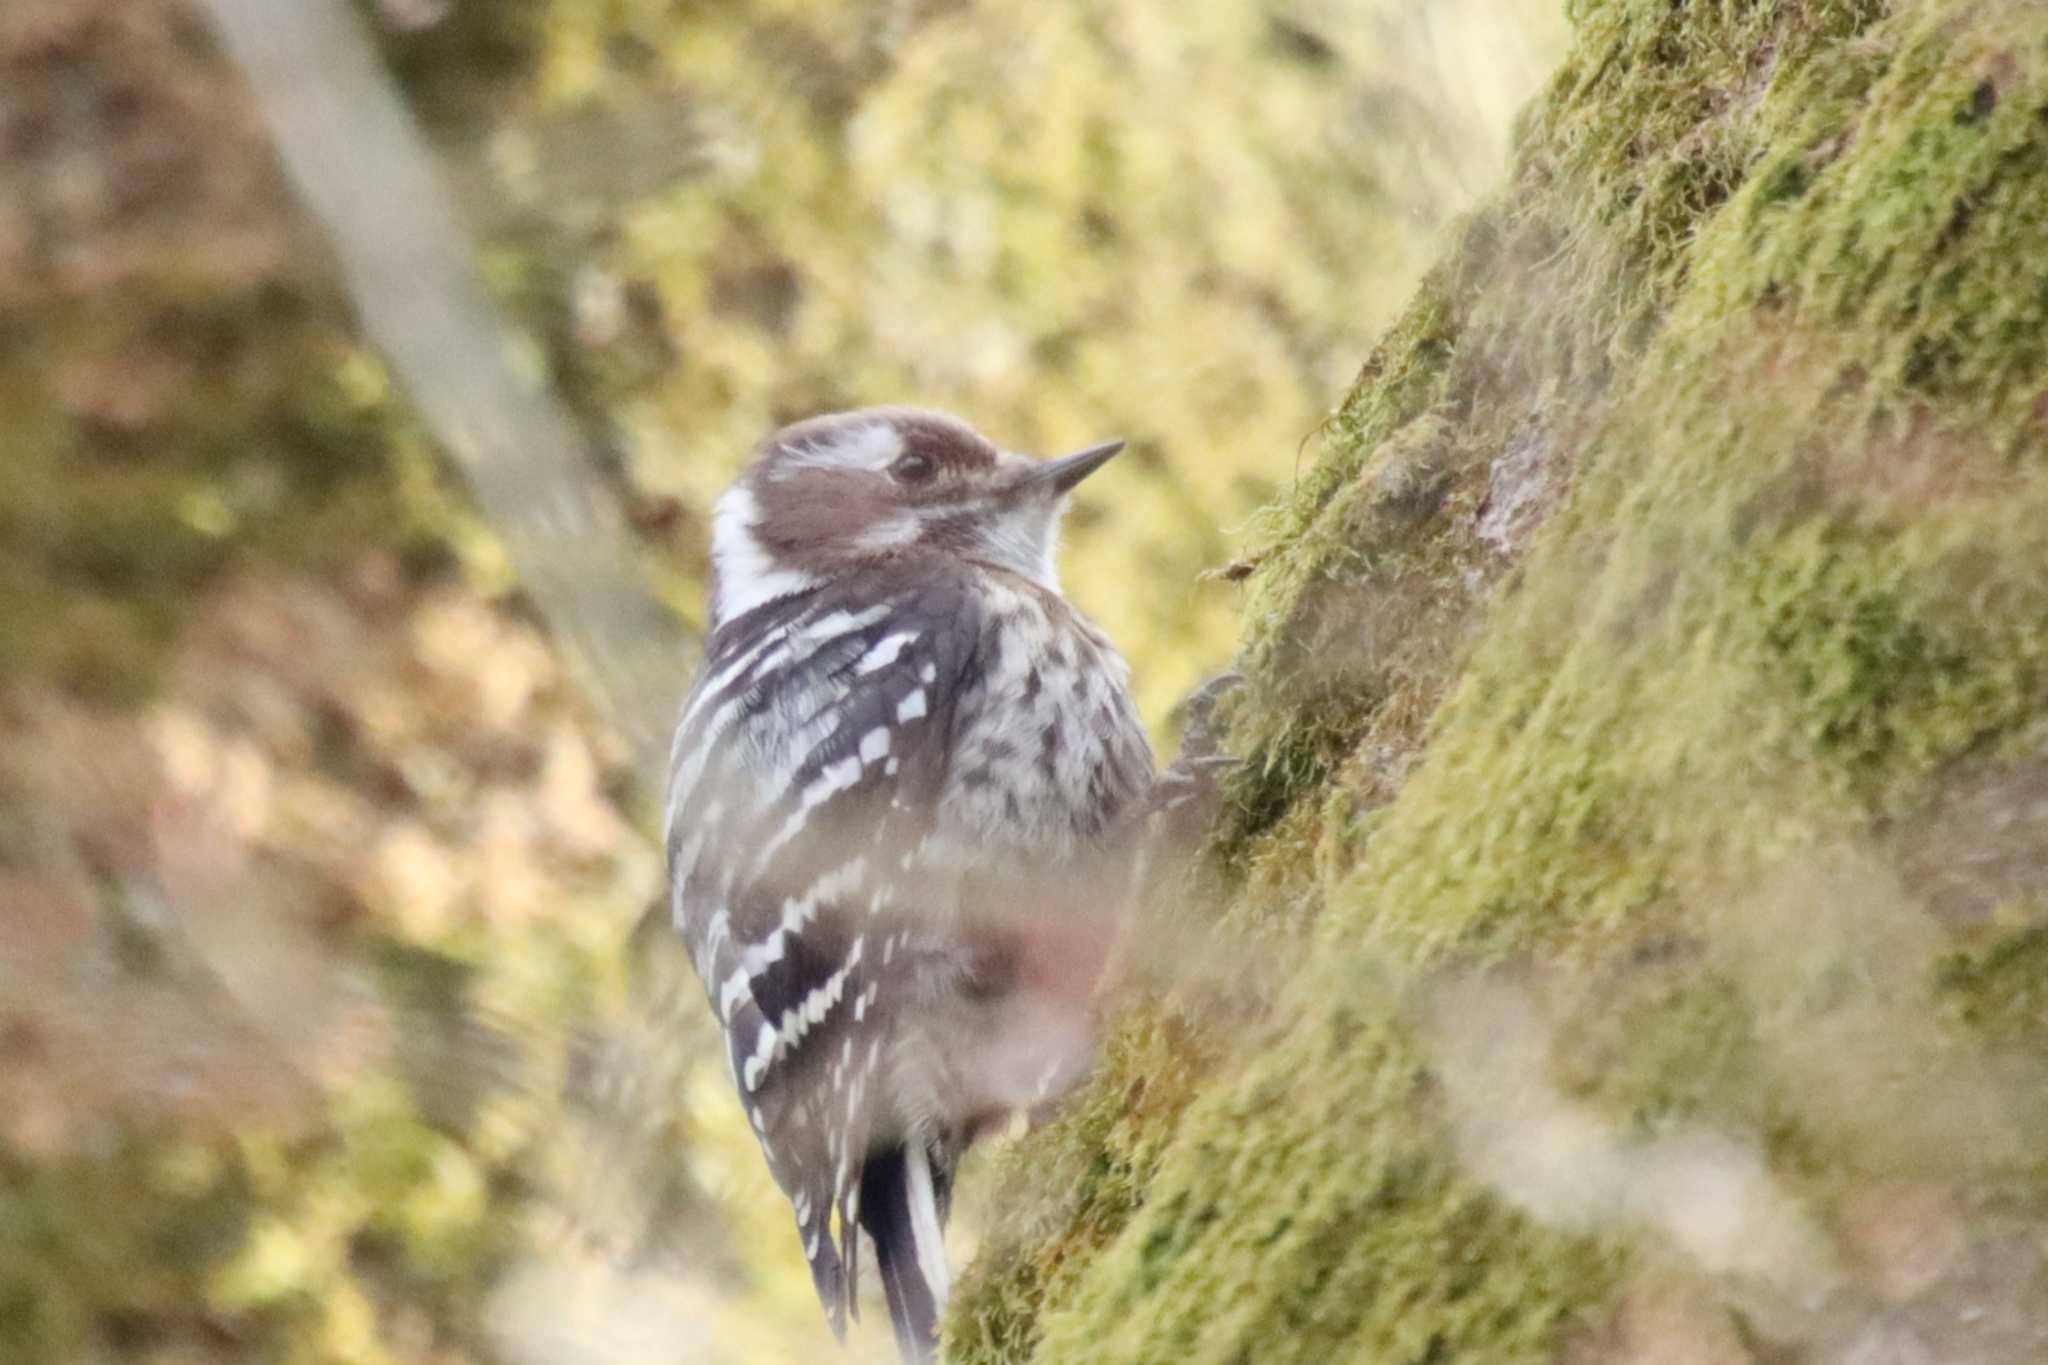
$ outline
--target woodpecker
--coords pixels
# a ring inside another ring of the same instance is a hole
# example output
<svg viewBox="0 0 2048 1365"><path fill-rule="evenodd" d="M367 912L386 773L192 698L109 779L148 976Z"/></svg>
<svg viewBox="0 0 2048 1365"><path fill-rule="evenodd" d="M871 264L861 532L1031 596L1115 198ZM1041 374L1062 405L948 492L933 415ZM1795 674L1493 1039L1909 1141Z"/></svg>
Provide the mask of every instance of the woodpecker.
<svg viewBox="0 0 2048 1365"><path fill-rule="evenodd" d="M1061 594L1053 553L1066 496L1122 448L1116 441L1048 461L1002 450L957 419L930 411L887 407L815 418L772 433L715 508L707 656L683 707L672 754L666 840L675 919L720 1024L740 1101L793 1214L817 1291L836 1334L856 1311L860 1231L869 1235L900 1351L908 1362L934 1359L949 1273L942 1237L957 1163L975 1138L1076 1085L1093 1058L1101 977L1116 935L1129 829L1142 821L1156 771L1119 653Z"/></svg>

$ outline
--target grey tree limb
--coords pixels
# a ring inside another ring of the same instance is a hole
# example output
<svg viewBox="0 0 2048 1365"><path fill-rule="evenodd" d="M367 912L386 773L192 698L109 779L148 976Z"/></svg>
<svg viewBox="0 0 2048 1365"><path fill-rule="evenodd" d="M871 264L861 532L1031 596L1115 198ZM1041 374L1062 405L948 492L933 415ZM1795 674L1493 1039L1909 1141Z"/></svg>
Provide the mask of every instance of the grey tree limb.
<svg viewBox="0 0 2048 1365"><path fill-rule="evenodd" d="M335 247L345 285L367 337L380 350L468 481L483 512L504 542L518 576L630 748L641 779L656 783L693 644L681 623L657 601L634 561L623 513L599 479L582 437L542 378L522 372L513 334L484 289L467 234L425 142L356 16L342 0L203 0L219 35L254 90L285 171Z"/></svg>

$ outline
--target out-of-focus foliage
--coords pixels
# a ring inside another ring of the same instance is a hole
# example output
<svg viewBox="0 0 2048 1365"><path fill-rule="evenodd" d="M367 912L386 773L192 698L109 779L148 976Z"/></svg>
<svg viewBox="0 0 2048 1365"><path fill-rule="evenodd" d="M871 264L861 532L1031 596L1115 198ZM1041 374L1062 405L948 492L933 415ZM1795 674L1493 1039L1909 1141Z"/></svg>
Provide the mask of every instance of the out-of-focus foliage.
<svg viewBox="0 0 2048 1365"><path fill-rule="evenodd" d="M340 583L242 573L212 588L189 621L150 706L134 715L51 693L12 692L0 779L7 793L3 1008L9 1061L0 1089L0 1345L8 1359L183 1358L400 1360L481 1340L484 1289L530 1234L521 1193L546 1176L545 1150L561 1117L575 1024L607 999L620 905L649 889L652 858L613 808L595 752L540 640L459 586L408 585L394 560L372 552Z"/></svg>
<svg viewBox="0 0 2048 1365"><path fill-rule="evenodd" d="M1233 739L1245 757L1220 852L1236 952L1285 982L1271 999L1206 982L1129 1016L1094 1087L1065 1119L1009 1154L1018 1228L982 1256L949 1324L966 1361L1427 1361L1613 1364L1949 1360L2024 1365L2048 1350L2048 963L2048 290L2048 24L2026 3L1582 0L1573 51L1523 122L1510 187L1472 218L1378 347L1301 484L1263 520Z"/></svg>
<svg viewBox="0 0 2048 1365"><path fill-rule="evenodd" d="M0 1358L9 1361L775 1361L815 1350L823 1332L784 1212L701 1040L702 1002L659 934L623 951L659 879L600 724L571 697L490 541L349 318L326 258L268 158L263 128L193 12L174 0L9 0L0 6ZM1134 656L1152 717L1230 647L1230 590L1197 582L1238 520L1292 476L1296 448L1419 269L1434 227L1495 172L1510 109L1543 65L1549 7L1478 1L1079 5L384 0L362 9L448 156L501 295L603 447L678 610L694 612L707 500L765 427L828 406L905 399L958 409L1010 444L1047 450L1119 433L1134 455L1074 516L1070 580Z"/></svg>

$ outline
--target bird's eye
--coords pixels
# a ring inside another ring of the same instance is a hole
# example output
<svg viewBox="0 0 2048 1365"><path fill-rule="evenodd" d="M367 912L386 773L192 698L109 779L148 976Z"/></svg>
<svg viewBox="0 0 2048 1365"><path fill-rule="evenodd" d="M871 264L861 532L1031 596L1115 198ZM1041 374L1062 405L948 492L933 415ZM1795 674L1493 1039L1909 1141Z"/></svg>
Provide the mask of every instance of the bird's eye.
<svg viewBox="0 0 2048 1365"><path fill-rule="evenodd" d="M890 465L888 471L898 482L909 484L923 483L931 478L937 470L935 464L929 456L911 451L901 456Z"/></svg>

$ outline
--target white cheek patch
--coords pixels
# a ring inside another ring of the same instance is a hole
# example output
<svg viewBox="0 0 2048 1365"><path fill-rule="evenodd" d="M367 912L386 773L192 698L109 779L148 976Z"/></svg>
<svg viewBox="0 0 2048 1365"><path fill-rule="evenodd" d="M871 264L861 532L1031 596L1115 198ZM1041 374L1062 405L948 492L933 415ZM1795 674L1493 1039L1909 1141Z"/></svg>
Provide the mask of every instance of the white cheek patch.
<svg viewBox="0 0 2048 1365"><path fill-rule="evenodd" d="M1063 501L1050 504L1034 503L1014 508L976 527L976 540L979 552L983 557L1055 591L1059 591L1059 578L1054 556Z"/></svg>
<svg viewBox="0 0 2048 1365"><path fill-rule="evenodd" d="M763 547L754 532L760 518L759 504L745 484L736 485L721 497L716 507L711 555L718 585L712 607L714 627L769 602L809 590L818 584L816 576L802 570L779 566Z"/></svg>
<svg viewBox="0 0 2048 1365"><path fill-rule="evenodd" d="M882 520L862 533L854 543L858 550L870 553L880 553L906 546L914 542L921 533L921 522L911 513L900 513Z"/></svg>

